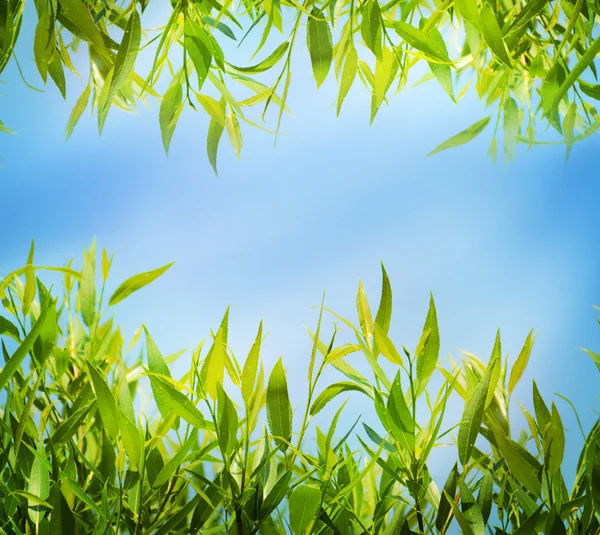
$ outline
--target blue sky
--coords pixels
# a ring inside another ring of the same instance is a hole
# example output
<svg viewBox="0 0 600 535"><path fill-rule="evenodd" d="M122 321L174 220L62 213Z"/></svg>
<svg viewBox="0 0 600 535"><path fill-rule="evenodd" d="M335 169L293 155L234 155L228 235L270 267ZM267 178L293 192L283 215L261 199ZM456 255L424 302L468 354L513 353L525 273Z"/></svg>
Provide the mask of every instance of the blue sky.
<svg viewBox="0 0 600 535"><path fill-rule="evenodd" d="M350 93L340 117L335 119L335 88L331 79L316 91L306 53L297 54L289 100L295 118L286 118L275 150L271 136L245 127L242 158L238 162L227 143L221 143L218 179L213 175L205 155L206 116L186 110L177 128L168 159L162 150L155 103L135 116L111 110L102 138L97 135L95 119L85 114L68 143L63 136L66 119L84 84L72 78L66 104L53 86L40 94L25 88L13 63L3 75L0 118L19 135L1 137L0 152L5 168L1 170L0 274L24 264L31 238L35 236L39 263L60 264L73 256L79 261L83 247L93 240L115 254L111 285L113 289L127 276L176 260L176 264L161 280L119 305L116 318L129 336L141 322L146 324L165 354L194 345L216 328L227 305L231 305L231 343L238 356L245 357L261 318L270 334L263 348L267 369L283 354L294 405L299 411L311 342L302 325L314 328L322 291L327 290L326 305L354 320L357 283L362 278L374 309L379 299L380 261L384 261L395 293L391 337L409 347L416 346L432 290L437 305L443 355L458 356L461 347L487 360L497 327L502 329L504 351L515 357L531 327L538 333L530 365L514 397L530 407L532 376L548 400L557 391L575 401L588 428L595 418L597 369L579 347L600 350L600 333L592 305L600 303L600 274L597 156L600 138L596 135L575 146L566 166L562 147L519 148L517 161L506 167L486 159L489 132L467 146L425 159L425 155L440 142L487 114L471 92L458 107L432 82L403 92L382 108L372 127L368 127L369 97L358 85ZM30 82L39 85L28 48L26 37L20 42L20 59ZM575 422L563 402L565 424L575 432ZM363 410L358 399L349 411Z"/></svg>

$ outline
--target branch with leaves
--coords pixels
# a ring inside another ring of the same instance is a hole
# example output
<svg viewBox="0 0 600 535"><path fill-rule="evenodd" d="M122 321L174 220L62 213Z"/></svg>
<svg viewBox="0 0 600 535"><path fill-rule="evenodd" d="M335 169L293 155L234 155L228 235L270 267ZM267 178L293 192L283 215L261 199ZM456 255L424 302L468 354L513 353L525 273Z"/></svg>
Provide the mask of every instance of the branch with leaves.
<svg viewBox="0 0 600 535"><path fill-rule="evenodd" d="M229 309L216 332L188 354L189 368L180 376L173 373L173 364L185 351L163 355L145 326L137 330L127 345L111 314L115 306L165 273L170 265L126 279L105 303L104 290L113 261L104 250L97 275L95 245L84 253L82 269L36 266L33 245L25 266L1 279L0 337L5 365L0 372L0 531L9 534L184 534L195 533L327 535L368 534L443 535L459 528L464 534L551 534L596 535L600 532L598 490L600 479L600 419L587 434L581 426L583 446L571 489L567 489L563 467L567 439L557 404L548 405L533 382L533 409L521 407L529 428L515 430L508 414L512 395L529 362L534 340L531 332L509 370L498 332L488 363L465 352L462 361L440 362L440 334L433 296L415 351L393 342L389 335L392 315L392 288L383 265L381 298L374 320L362 283L357 293L357 323L339 316L322 305L307 361L307 394L305 408L299 412L290 393L283 359L278 360L266 379L261 352L264 336L262 322L243 365L229 346ZM443 486L429 475L432 451L453 444L456 460ZM373 407L376 417L368 423L350 415L340 397L356 396ZM62 273L64 284L61 299L36 276L49 268ZM462 418L447 410L452 395L464 400ZM344 325L348 339L336 325L326 336L325 314ZM339 377L323 385L324 370ZM329 411L324 430L318 424L324 410ZM600 369L600 356L589 352ZM432 393L432 377L440 387Z"/></svg>
<svg viewBox="0 0 600 535"><path fill-rule="evenodd" d="M277 107L274 136L279 132L292 76L291 57L299 42L305 39L317 87L333 72L339 89L336 110L338 114L351 87L358 81L371 95L371 123L384 103L408 84L410 69L423 62L429 67L425 79L436 79L451 100L458 103L472 85L490 110L490 115L435 148L431 154L466 143L481 134L491 121L495 126L489 153L496 160L498 128L503 128L504 160L514 159L517 144L536 145L535 123L549 123L562 137L568 155L574 143L591 135L600 126L600 118L593 104L600 96L595 60L600 50L596 27L600 9L594 0L511 0L492 2L485 0L393 0L381 5L378 0L326 0L320 3L309 0L243 0L235 6L233 0L172 0L172 12L164 26L144 33L141 22L149 0L120 4L112 0L36 0L37 24L33 38L33 56L43 82L51 79L65 97L67 86L66 70L78 75L71 58L82 45L89 60L88 84L75 104L65 132L68 138L88 105L96 111L100 133L111 108L130 110L149 97L160 101L159 122L164 147L167 152L182 109L202 107L210 117L207 139L207 155L216 173L217 151L225 130L238 158L242 145L241 123L260 127L270 106ZM25 0L0 0L0 74L15 54L15 46L20 33ZM238 42L240 47L250 33L263 32L254 54L265 58L251 65L238 66L227 61L222 45ZM137 54L148 46L155 52L152 67L142 76L135 71ZM266 71L276 72L276 81L267 85L260 80ZM258 120L247 118L249 108L263 108ZM272 40L281 42L271 53L261 52ZM161 95L156 84L167 78L167 89ZM0 123L0 132L9 130Z"/></svg>

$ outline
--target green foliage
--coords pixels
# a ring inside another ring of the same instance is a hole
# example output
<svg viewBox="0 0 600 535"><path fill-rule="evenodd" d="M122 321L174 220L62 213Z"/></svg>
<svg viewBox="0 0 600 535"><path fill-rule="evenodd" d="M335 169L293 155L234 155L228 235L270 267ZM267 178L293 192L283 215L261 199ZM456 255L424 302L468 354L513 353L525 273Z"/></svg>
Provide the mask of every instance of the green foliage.
<svg viewBox="0 0 600 535"><path fill-rule="evenodd" d="M382 293L374 322L363 283L358 284L357 324L334 314L357 343L339 342L340 328L326 338L323 314L330 312L322 306L307 365L306 404L300 412L289 390L284 358L276 361L266 380L261 355L262 323L243 366L228 345L229 309L205 351L202 343L192 350L189 369L179 378L170 366L182 352L164 357L146 327L138 329L128 346L110 314L116 304L164 273L169 266L131 277L104 304L103 296L112 261L104 250L98 275L95 245L85 251L81 270L37 267L32 246L26 265L0 280L3 309L0 328L4 366L0 374L1 401L0 424L0 529L6 534L157 534L186 533L285 534L444 534L459 531L466 534L592 534L600 532L600 419L586 435L571 489L567 488L563 471L566 441L562 418L555 403L546 402L533 382L532 412L522 407L529 429L514 430L510 420L510 400L531 356L534 337L530 332L509 373L498 332L488 364L465 352L461 362L439 360L440 334L433 296L415 352L391 341L392 287L383 268ZM429 473L432 451L456 437L455 462L441 488ZM371 403L379 421L348 426L346 403L348 396L360 396L361 403ZM49 268L63 274L64 285L59 297L34 274ZM446 408L452 396L465 400L461 419L452 416ZM325 408L332 411L323 430L314 421ZM324 371L329 368L343 379L323 385ZM144 349L134 353L143 333ZM371 374L368 380L353 365ZM139 403L150 394L153 403ZM426 385L437 384L437 394Z"/></svg>
<svg viewBox="0 0 600 535"><path fill-rule="evenodd" d="M109 0L34 0L38 20L31 38L33 57L44 84L50 77L64 97L73 74L88 80L67 121L66 134L68 138L88 105L97 113L100 133L112 107L130 111L149 97L160 100L159 127L167 154L181 113L187 107L197 111L197 99L210 117L207 136L207 156L216 173L218 149L224 129L237 156L242 148L242 123L267 129L248 116L249 108L261 108L260 120L265 122L268 109L276 107L275 136L279 131L292 77L291 56L305 42L317 87L329 80L338 85L337 114L356 80L371 94L370 121L374 120L382 104L408 84L410 71L422 62L429 71L422 80L435 79L453 102L458 102L472 85L490 111L485 118L436 147L430 154L467 143L496 123L489 152L496 160L498 124L504 119L504 161L513 160L518 144L552 143L565 144L567 157L574 143L594 133L600 122L594 102L600 98L596 61L600 48L597 26L600 9L596 0L507 0L492 2L477 0L438 1L416 0L325 0L321 2L286 0L242 1L235 5L231 0L172 0L166 23L154 29L143 31L148 0L119 3ZM25 0L0 0L0 74L15 54L15 46L20 33ZM253 55L264 58L241 66L229 62L233 42L241 46L251 32L261 36ZM535 139L535 124L548 123L564 138L562 142L542 142ZM154 58L148 72L138 75L138 54L147 48ZM71 57L84 47L90 68L79 74ZM273 73L266 84L259 80L266 72ZM0 122L0 132L12 132Z"/></svg>

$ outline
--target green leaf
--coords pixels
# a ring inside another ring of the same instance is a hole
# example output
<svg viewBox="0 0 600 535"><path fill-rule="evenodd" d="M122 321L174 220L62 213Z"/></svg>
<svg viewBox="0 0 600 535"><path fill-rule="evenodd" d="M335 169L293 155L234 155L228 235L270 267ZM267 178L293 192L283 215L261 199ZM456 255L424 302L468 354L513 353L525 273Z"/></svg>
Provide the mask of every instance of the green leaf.
<svg viewBox="0 0 600 535"><path fill-rule="evenodd" d="M234 405L220 384L218 384L218 437L221 450L223 454L228 456L232 454L236 445L237 440L238 416Z"/></svg>
<svg viewBox="0 0 600 535"><path fill-rule="evenodd" d="M206 429L206 422L200 411L196 407L186 396L174 388L170 382L159 375L149 374L150 379L153 391L157 400L160 398L160 402L169 412L173 413L182 418L196 428L201 429Z"/></svg>
<svg viewBox="0 0 600 535"><path fill-rule="evenodd" d="M476 0L456 0L456 6L461 16L473 26L473 27L478 29L480 25L480 19Z"/></svg>
<svg viewBox="0 0 600 535"><path fill-rule="evenodd" d="M235 41L237 40L232 30L225 24L221 22L217 22L213 17L207 16L203 16L202 19L205 23L213 27L231 39Z"/></svg>
<svg viewBox="0 0 600 535"><path fill-rule="evenodd" d="M339 382L328 386L321 393L314 401L311 406L310 411L311 416L318 414L330 401L338 395L345 392L354 391L362 392L369 397L369 392L363 387L355 383L347 382Z"/></svg>
<svg viewBox="0 0 600 535"><path fill-rule="evenodd" d="M585 54L581 57L577 63L569 73L566 79L560 86L554 96L550 109L546 115L551 118L556 111L562 99L567 92L584 72L592 63L600 51L600 37L598 37L591 45L587 47Z"/></svg>
<svg viewBox="0 0 600 535"><path fill-rule="evenodd" d="M169 269L174 263L170 263L160 268L133 276L122 283L112 295L109 301L109 306L113 306L126 298L133 293L154 281Z"/></svg>
<svg viewBox="0 0 600 535"><path fill-rule="evenodd" d="M1 121L0 122L0 132L10 134L15 134L17 133L11 130Z"/></svg>
<svg viewBox="0 0 600 535"><path fill-rule="evenodd" d="M588 447L591 449L591 469L589 469L591 494L596 512L600 510L600 444L594 440Z"/></svg>
<svg viewBox="0 0 600 535"><path fill-rule="evenodd" d="M551 422L551 414L540 393L534 380L533 382L533 396L534 408L538 425L539 426L542 437L544 436L547 429Z"/></svg>
<svg viewBox="0 0 600 535"><path fill-rule="evenodd" d="M265 498L260 508L260 517L264 519L270 515L285 497L289 489L289 485L292 475L292 468L290 468L279 478Z"/></svg>
<svg viewBox="0 0 600 535"><path fill-rule="evenodd" d="M487 524L491 513L492 505L494 478L493 474L490 470L486 470L482 479L478 495L477 500L483 519L484 524Z"/></svg>
<svg viewBox="0 0 600 535"><path fill-rule="evenodd" d="M167 90L162 100L159 113L159 122L163 144L166 154L168 154L170 143L178 120L183 108L182 100L183 96L181 83L175 78L172 84Z"/></svg>
<svg viewBox="0 0 600 535"><path fill-rule="evenodd" d="M541 467L533 457L523 448L519 444L504 436L503 432L496 426L492 423L492 428L496 440L497 446L505 460L513 477L535 496L539 496L541 491L541 484L540 477Z"/></svg>
<svg viewBox="0 0 600 535"><path fill-rule="evenodd" d="M485 404L490 382L491 376L497 363L495 362L489 366L485 375L479 382L473 394L466 403L458 434L458 449L460 462L464 467L469 461L472 453L475 446L475 442L479 432L485 409Z"/></svg>
<svg viewBox="0 0 600 535"><path fill-rule="evenodd" d="M254 390L259 364L259 360L262 337L262 322L261 320L255 340L245 362L242 375L242 397L247 407Z"/></svg>
<svg viewBox="0 0 600 535"><path fill-rule="evenodd" d="M536 532L536 528L541 511L542 513L543 506L540 506L533 515L526 519L522 522L518 529L513 532L513 535L530 535Z"/></svg>
<svg viewBox="0 0 600 535"><path fill-rule="evenodd" d="M148 362L148 368L151 373L155 374L159 374L172 379L169 369L158 348L145 326L144 329L146 340L146 347ZM151 383L155 400L160 413L164 419L165 418L172 414L167 405L165 405L162 399L154 389L154 384ZM176 418L173 425L174 430L179 428L179 418Z"/></svg>
<svg viewBox="0 0 600 535"><path fill-rule="evenodd" d="M533 334L533 330L531 330L528 335L521 351L511 370L508 385L508 392L511 394L524 372L528 363L534 341Z"/></svg>
<svg viewBox="0 0 600 535"><path fill-rule="evenodd" d="M542 102L544 114L548 119L551 125L558 131L562 133L561 125L559 120L557 108L553 107L555 102L559 102L562 97L558 98L558 93L566 78L567 74L562 64L557 61L547 72L542 84L541 92Z"/></svg>
<svg viewBox="0 0 600 535"><path fill-rule="evenodd" d="M84 323L88 328L93 325L96 314L96 300L95 277L95 244L94 242L88 251L84 251L83 266L81 274L81 279L79 283L78 297L80 305L81 313Z"/></svg>
<svg viewBox="0 0 600 535"><path fill-rule="evenodd" d="M81 116L87 107L89 99L91 89L89 84L88 84L78 99L71 112L65 131L65 136L67 140L70 137Z"/></svg>
<svg viewBox="0 0 600 535"><path fill-rule="evenodd" d="M449 96L453 102L455 102L452 77L452 70L449 64L433 62L429 61L428 64L432 72L444 90ZM429 34L446 56L448 55L446 45L440 32L435 26L429 30Z"/></svg>
<svg viewBox="0 0 600 535"><path fill-rule="evenodd" d="M550 508L546 522L545 529L544 533L548 535L567 535L567 531L564 525L564 523L559 514L556 507L556 504L553 504Z"/></svg>
<svg viewBox="0 0 600 535"><path fill-rule="evenodd" d="M446 495L446 499L449 504L456 519L461 529L463 535L475 535L467 518L463 513L456 502L454 501L454 497L448 495L445 490L444 493L445 497Z"/></svg>
<svg viewBox="0 0 600 535"><path fill-rule="evenodd" d="M439 357L440 341L436 310L433 296L431 293L428 312L423 329L423 340L427 340L422 348L416 352L417 366L417 376L420 382L420 389L422 389L435 369Z"/></svg>
<svg viewBox="0 0 600 535"><path fill-rule="evenodd" d="M58 52L56 50L48 64L48 72L55 83L61 94L64 100L66 98L66 83L62 61Z"/></svg>
<svg viewBox="0 0 600 535"><path fill-rule="evenodd" d="M116 402L108 385L100 373L90 362L87 363L93 386L99 410L104 427L111 437L116 438L118 431L118 414Z"/></svg>
<svg viewBox="0 0 600 535"><path fill-rule="evenodd" d="M446 52L432 36L402 21L398 20L393 22L393 27L402 39L403 39L410 45L423 53L430 58L445 63L450 63L451 61Z"/></svg>
<svg viewBox="0 0 600 535"><path fill-rule="evenodd" d="M25 286L23 291L22 306L23 315L27 315L35 297L36 289L36 285L33 265L34 255L34 241L32 240L25 269Z"/></svg>
<svg viewBox="0 0 600 535"><path fill-rule="evenodd" d="M213 400L217 400L217 385L222 385L223 383L225 364L227 360L226 349L227 351L228 326L229 308L227 308L218 331L216 335L212 346L204 361L201 371L201 376L204 390Z"/></svg>
<svg viewBox="0 0 600 535"><path fill-rule="evenodd" d="M249 67L241 67L229 64L231 67L240 72L255 74L267 71L276 65L283 57L287 51L290 45L289 41L286 41L278 46L269 56L259 63Z"/></svg>
<svg viewBox="0 0 600 535"><path fill-rule="evenodd" d="M195 68L198 80L198 91L200 91L208 75L212 59L212 50L211 43L205 30L196 22L191 17L185 17L184 34L185 49L191 58Z"/></svg>
<svg viewBox="0 0 600 535"><path fill-rule="evenodd" d="M451 517L452 508L451 507L450 501L454 502L459 475L457 463L455 464L447 478L440 500L437 517L436 518L436 526L439 531L443 532L444 528Z"/></svg>
<svg viewBox="0 0 600 535"><path fill-rule="evenodd" d="M1 316L0 317L0 336L5 335L9 336L19 343L21 342L18 328L9 320Z"/></svg>
<svg viewBox="0 0 600 535"><path fill-rule="evenodd" d="M43 462L35 455L32 465L27 488L28 493L44 502L49 496L49 473ZM28 509L30 517L36 527L36 532L39 528L40 522L44 516L44 510L40 508L40 504L36 500L28 499ZM38 443L38 452L42 457L46 457L45 451L42 443Z"/></svg>
<svg viewBox="0 0 600 535"><path fill-rule="evenodd" d="M315 7L312 11L307 23L307 45L309 52L313 71L318 88L324 82L330 69L333 55L331 30L326 19L324 19L321 11Z"/></svg>
<svg viewBox="0 0 600 535"><path fill-rule="evenodd" d="M389 394L387 405L387 419L393 436L400 445L409 449L409 451L413 451L415 446L415 424L401 388L400 379L400 373L398 372L395 379Z"/></svg>
<svg viewBox="0 0 600 535"><path fill-rule="evenodd" d="M504 106L504 158L505 164L516 158L516 151L520 129L519 111L516 103L514 99L508 98Z"/></svg>
<svg viewBox="0 0 600 535"><path fill-rule="evenodd" d="M124 449L127 454L130 464L130 469L136 471L139 469L142 459L143 439L138 427L126 415L123 410L118 409L118 421L121 432L121 437Z"/></svg>
<svg viewBox="0 0 600 535"><path fill-rule="evenodd" d="M459 486L461 497L461 509L471 528L474 535L485 535L485 527L483 519L483 516L478 503L475 499L469 487L463 478L460 478L459 482Z"/></svg>
<svg viewBox="0 0 600 535"><path fill-rule="evenodd" d="M56 301L51 299L49 296L45 298L49 300L47 315L38 336L33 346L33 354L39 365L43 366L50 355L51 355L57 341L58 331L56 305Z"/></svg>
<svg viewBox="0 0 600 535"><path fill-rule="evenodd" d="M207 137L207 153L211 166L217 176L217 155L219 143L224 129L224 125L219 123L216 119L212 118L209 125Z"/></svg>
<svg viewBox="0 0 600 535"><path fill-rule="evenodd" d="M483 131L490 121L490 117L488 116L475 123L468 128L439 145L426 156L428 157L445 150L453 148L466 144L474 139Z"/></svg>
<svg viewBox="0 0 600 535"><path fill-rule="evenodd" d="M267 415L271 434L277 443L278 441L282 450L287 449L287 442L291 441L292 431L292 411L288 391L286 377L281 357L277 362L271 373L268 383L266 397Z"/></svg>
<svg viewBox="0 0 600 535"><path fill-rule="evenodd" d="M384 357L395 365L402 365L402 360L401 356L395 347L391 340L377 322L373 325L374 329L374 338L375 344L374 344Z"/></svg>
<svg viewBox="0 0 600 535"><path fill-rule="evenodd" d="M242 138L240 126L238 119L234 113L229 113L226 118L226 127L229 139L234 150L237 159L239 159L242 146Z"/></svg>
<svg viewBox="0 0 600 535"><path fill-rule="evenodd" d="M559 471L564 457L565 449L565 434L564 429L560 415L554 403L552 403L552 408L550 424L548 429L547 440L550 449L546 452L548 463L548 467L551 473L555 473Z"/></svg>
<svg viewBox="0 0 600 535"><path fill-rule="evenodd" d="M35 33L34 42L34 56L38 70L44 82L47 80L48 66L52 58L56 46L55 44L54 21L49 11L44 11L39 18Z"/></svg>
<svg viewBox="0 0 600 535"><path fill-rule="evenodd" d="M54 481L52 495L53 493L52 512L50 519L49 535L63 535L66 533L76 533L76 523L75 518L57 483Z"/></svg>
<svg viewBox="0 0 600 535"><path fill-rule="evenodd" d="M565 140L566 148L566 152L565 161L569 161L568 160L574 141L574 128L577 115L577 105L574 101L569 106L568 110L564 118L563 125L563 131Z"/></svg>
<svg viewBox="0 0 600 535"><path fill-rule="evenodd" d="M600 100L600 84L594 85L590 84L580 81L579 86L581 91L588 96L596 100Z"/></svg>
<svg viewBox="0 0 600 535"><path fill-rule="evenodd" d="M179 449L169 460L163 467L157 475L152 485L155 488L159 488L171 478L177 469L183 462L188 453L193 447L197 445L197 430L193 429L189 437L186 441Z"/></svg>
<svg viewBox="0 0 600 535"><path fill-rule="evenodd" d="M523 7L512 23L507 33L507 44L509 49L513 49L521 35L526 30L527 26L532 19L542 12L550 0L529 0Z"/></svg>
<svg viewBox="0 0 600 535"><path fill-rule="evenodd" d="M81 0L61 0L60 6L61 8L61 14L71 22L82 38L91 43L97 48L100 53L107 54L108 52L105 45L103 36L92 18L90 10L87 7Z"/></svg>
<svg viewBox="0 0 600 535"><path fill-rule="evenodd" d="M359 321L363 334L368 341L371 338L373 329L373 323L370 309L367 298L362 281L359 281L359 286L356 301L358 315Z"/></svg>
<svg viewBox="0 0 600 535"><path fill-rule="evenodd" d="M110 87L104 106L108 106L115 96L121 89L133 71L138 51L140 46L141 36L140 18L135 8L131 14L120 45L115 62L113 74Z"/></svg>
<svg viewBox="0 0 600 535"><path fill-rule="evenodd" d="M32 348L34 343L43 327L48 311L48 304L43 307L37 321L23 341L8 360L0 373L0 391L5 387L16 372L27 355Z"/></svg>
<svg viewBox="0 0 600 535"><path fill-rule="evenodd" d="M371 111L370 122L372 123L381 105L385 99L387 91L395 79L398 68L398 64L396 56L388 47L382 47L381 59L376 59L376 64L375 73L373 81L373 88L371 104Z"/></svg>
<svg viewBox="0 0 600 535"><path fill-rule="evenodd" d="M377 0L369 0L363 4L363 11L360 29L363 40L368 48L372 51L376 58L381 60L382 50L382 36L383 34L381 22L381 13L379 4Z"/></svg>
<svg viewBox="0 0 600 535"><path fill-rule="evenodd" d="M295 535L304 535L307 529L313 521L320 507L321 493L319 489L315 487L307 485L299 485L292 493L289 500L289 507L290 525Z"/></svg>
<svg viewBox="0 0 600 535"><path fill-rule="evenodd" d="M218 122L220 126L225 126L225 114L222 105L213 98L207 95L197 94L197 99L205 110L214 120Z"/></svg>
<svg viewBox="0 0 600 535"><path fill-rule="evenodd" d="M339 115L343 103L355 79L357 71L357 61L358 59L356 49L352 46L347 54L342 72L338 97L336 115Z"/></svg>
<svg viewBox="0 0 600 535"><path fill-rule="evenodd" d="M57 448L64 443L68 442L77 431L95 402L90 402L72 413L55 431L51 438L52 443L54 448Z"/></svg>
<svg viewBox="0 0 600 535"><path fill-rule="evenodd" d="M502 35L494 10L486 4L484 3L481 8L480 15L480 22L482 34L488 45L497 58L507 65L510 68L512 68L512 62Z"/></svg>

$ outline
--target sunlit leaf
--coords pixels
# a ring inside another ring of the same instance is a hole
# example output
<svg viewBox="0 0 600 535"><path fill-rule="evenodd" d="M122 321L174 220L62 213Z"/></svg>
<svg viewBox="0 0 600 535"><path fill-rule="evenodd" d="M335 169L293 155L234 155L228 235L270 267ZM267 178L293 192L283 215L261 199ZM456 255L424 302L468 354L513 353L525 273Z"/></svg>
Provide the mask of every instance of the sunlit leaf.
<svg viewBox="0 0 600 535"><path fill-rule="evenodd" d="M174 263L170 263L160 268L147 272L142 273L131 277L122 283L112 295L109 301L109 306L113 306L129 296L134 292L140 289L154 281L169 269Z"/></svg>
<svg viewBox="0 0 600 535"><path fill-rule="evenodd" d="M438 146L426 156L430 156L448 149L457 147L467 143L474 139L483 131L490 121L490 117L486 117L470 126L469 128L450 138Z"/></svg>

